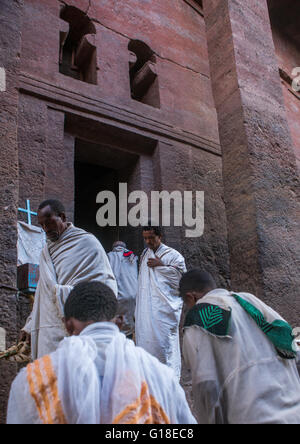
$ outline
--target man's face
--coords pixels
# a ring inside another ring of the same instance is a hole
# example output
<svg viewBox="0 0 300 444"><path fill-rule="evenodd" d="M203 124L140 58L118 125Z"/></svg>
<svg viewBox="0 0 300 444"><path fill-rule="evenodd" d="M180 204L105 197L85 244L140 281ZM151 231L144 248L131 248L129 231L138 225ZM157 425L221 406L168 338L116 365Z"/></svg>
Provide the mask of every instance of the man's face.
<svg viewBox="0 0 300 444"><path fill-rule="evenodd" d="M53 212L50 206L48 206L38 211L38 222L45 232L48 239L53 242L57 241L66 228L66 217L64 213L58 216Z"/></svg>
<svg viewBox="0 0 300 444"><path fill-rule="evenodd" d="M143 235L144 241L148 248L149 248L155 251L160 245L161 243L161 237L155 234L154 230L151 230L147 231L143 231Z"/></svg>

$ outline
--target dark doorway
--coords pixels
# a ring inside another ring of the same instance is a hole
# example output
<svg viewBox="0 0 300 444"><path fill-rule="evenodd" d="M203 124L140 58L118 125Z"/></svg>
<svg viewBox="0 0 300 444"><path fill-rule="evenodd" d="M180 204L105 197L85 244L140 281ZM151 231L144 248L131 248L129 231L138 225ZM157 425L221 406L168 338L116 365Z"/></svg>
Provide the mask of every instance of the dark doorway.
<svg viewBox="0 0 300 444"><path fill-rule="evenodd" d="M132 230L122 228L121 233L118 225L114 227L109 226L103 227L98 226L96 219L97 212L101 205L96 202L96 198L99 192L104 191L112 191L117 198L117 224L118 222L118 195L120 182L130 182L137 163L139 158L138 155L130 153L103 145L99 145L77 139L75 146L75 214L74 219L75 225L95 235L99 240L107 252L111 251L113 242L117 240L130 241L131 233Z"/></svg>
<svg viewBox="0 0 300 444"><path fill-rule="evenodd" d="M118 176L117 171L115 170L99 166L79 162L75 162L75 225L95 235L100 241L106 251L110 251L113 242L118 239L118 227L106 227L102 228L97 225L96 220L96 214L99 206L96 202L96 197L99 192L105 190L113 191L117 196Z"/></svg>

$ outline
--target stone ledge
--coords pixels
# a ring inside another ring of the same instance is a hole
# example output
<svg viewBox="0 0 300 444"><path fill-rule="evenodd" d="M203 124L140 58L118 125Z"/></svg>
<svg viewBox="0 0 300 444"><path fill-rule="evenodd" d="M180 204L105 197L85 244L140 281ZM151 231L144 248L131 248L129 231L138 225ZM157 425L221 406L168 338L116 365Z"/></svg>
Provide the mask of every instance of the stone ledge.
<svg viewBox="0 0 300 444"><path fill-rule="evenodd" d="M34 96L56 105L57 109L64 107L73 111L78 111L95 116L99 118L122 123L135 128L140 131L154 134L157 136L177 141L181 143L201 149L215 155L221 156L221 150L220 145L213 141L209 140L185 130L173 126L167 123L143 116L128 109L84 95L82 95L32 77L23 73L20 77L20 92Z"/></svg>

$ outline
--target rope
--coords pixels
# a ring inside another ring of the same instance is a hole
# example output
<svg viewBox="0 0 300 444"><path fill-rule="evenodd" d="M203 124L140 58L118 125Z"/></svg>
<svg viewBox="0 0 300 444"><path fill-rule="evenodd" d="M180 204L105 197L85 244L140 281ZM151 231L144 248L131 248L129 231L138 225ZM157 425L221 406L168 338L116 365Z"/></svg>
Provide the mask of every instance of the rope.
<svg viewBox="0 0 300 444"><path fill-rule="evenodd" d="M31 360L31 349L28 343L24 342L21 342L11 347L5 351L1 352L0 353L0 360L4 359L5 360L12 362L23 363L30 362Z"/></svg>

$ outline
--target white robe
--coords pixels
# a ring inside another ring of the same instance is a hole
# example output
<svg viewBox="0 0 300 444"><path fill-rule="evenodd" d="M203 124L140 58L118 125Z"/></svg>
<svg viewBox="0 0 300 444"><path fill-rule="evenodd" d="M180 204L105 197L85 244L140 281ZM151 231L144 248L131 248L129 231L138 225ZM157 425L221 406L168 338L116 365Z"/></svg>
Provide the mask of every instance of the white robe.
<svg viewBox="0 0 300 444"><path fill-rule="evenodd" d="M65 302L70 292L75 285L84 281L99 281L109 286L117 296L117 285L106 254L102 246L95 236L70 224L57 242L49 242L44 248L40 260L40 276L32 312L27 321L23 330L31 334L31 342L32 360L52 352L56 349L59 343L67 334L63 322Z"/></svg>
<svg viewBox="0 0 300 444"><path fill-rule="evenodd" d="M184 329L183 344L183 353L186 364L191 369L194 405L199 423L210 424L300 423L300 382L295 360L281 359L276 352L275 347L255 322L227 290L218 289L208 293L197 303L209 303L227 310L229 306L232 310L228 336L220 337L213 334L198 326L191 326ZM256 297L247 293L235 293L258 308L270 319L282 319L278 314Z"/></svg>
<svg viewBox="0 0 300 444"><path fill-rule="evenodd" d="M135 315L136 323L136 343L157 358L163 363L173 368L178 378L180 378L181 372L181 358L179 338L179 326L183 302L179 295L179 283L183 273L186 271L185 261L182 255L175 250L163 244L162 243L155 253L150 249L145 250L141 258L138 292ZM148 267L147 263L150 258L155 258L155 255L159 257L165 265L153 268Z"/></svg>
<svg viewBox="0 0 300 444"><path fill-rule="evenodd" d="M113 249L113 251L108 253L109 260L118 285L118 315L124 315L124 323L121 331L127 336L134 334L134 319L135 307L138 283L138 269L137 262L138 258L133 253L127 257L123 255L128 251L124 247L118 246Z"/></svg>
<svg viewBox="0 0 300 444"><path fill-rule="evenodd" d="M185 395L172 370L164 365L142 349L137 347L120 332L114 323L108 322L91 324L83 330L79 336L74 336L64 339L55 352L36 361L18 374L12 385L8 403L7 424L134 424L152 423L161 424L192 424L197 423L189 408Z"/></svg>

